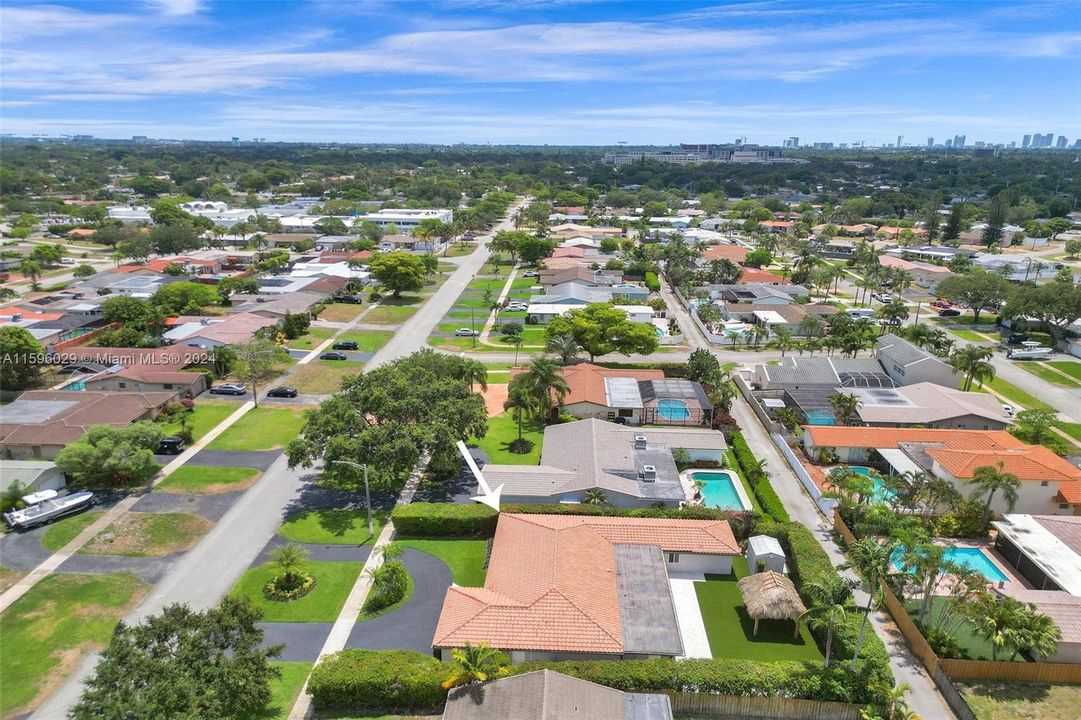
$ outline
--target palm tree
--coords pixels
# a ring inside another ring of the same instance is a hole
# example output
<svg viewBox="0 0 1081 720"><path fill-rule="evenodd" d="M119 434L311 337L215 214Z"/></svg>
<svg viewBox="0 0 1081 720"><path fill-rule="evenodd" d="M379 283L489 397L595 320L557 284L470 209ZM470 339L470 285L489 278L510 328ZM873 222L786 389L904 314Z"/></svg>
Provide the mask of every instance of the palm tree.
<svg viewBox="0 0 1081 720"><path fill-rule="evenodd" d="M512 379L508 388L508 397L504 404L504 409L512 412L512 416L517 423L518 433L518 441L522 441L522 428L524 419L533 415L535 408L535 397L528 385L523 381L520 375Z"/></svg>
<svg viewBox="0 0 1081 720"><path fill-rule="evenodd" d="M974 625L976 634L988 641L992 647L992 660L996 660L999 650L1009 651L1012 657L1026 644L1025 629L1035 611L1015 599L984 593L971 603L967 611L967 615ZM1054 635L1052 631L1047 639Z"/></svg>
<svg viewBox="0 0 1081 720"><path fill-rule="evenodd" d="M36 287L41 276L42 272L41 264L34 260L26 259L21 262L19 272L25 277L31 279L31 287Z"/></svg>
<svg viewBox="0 0 1081 720"><path fill-rule="evenodd" d="M839 576L831 575L807 582L804 588L806 592L812 599L813 605L801 615L801 620L805 619L813 630L823 629L827 632L824 665L828 669L831 660L832 642L836 629L844 623L847 617L847 611L845 605L851 594L851 583Z"/></svg>
<svg viewBox="0 0 1081 720"><path fill-rule="evenodd" d="M879 695L886 699L882 704L887 710L887 715L886 720L904 720L911 716L905 697L910 689L909 684L902 683L893 688L877 686L875 688Z"/></svg>
<svg viewBox="0 0 1081 720"><path fill-rule="evenodd" d="M814 338L818 336L823 326L823 321L819 315L811 314L807 314L801 320L798 327L802 335L809 338Z"/></svg>
<svg viewBox="0 0 1081 720"><path fill-rule="evenodd" d="M972 478L967 482L975 486L972 495L973 500L986 494L984 513L984 527L988 526L991 516L991 506L995 494L1001 491L1007 505L1008 511L1012 511L1017 503L1020 481L1017 476L1004 470L1004 462L1000 461L997 468L993 466L982 466L975 469Z"/></svg>
<svg viewBox="0 0 1081 720"><path fill-rule="evenodd" d="M487 390L487 368L481 361L470 359L466 359L462 361L461 372L461 379L469 383L471 393L474 389L474 384L478 385L482 391Z"/></svg>
<svg viewBox="0 0 1081 720"><path fill-rule="evenodd" d="M769 331L765 326L757 324L752 327L752 333L754 345L754 349L757 350L761 340L768 336Z"/></svg>
<svg viewBox="0 0 1081 720"><path fill-rule="evenodd" d="M553 408L562 409L564 400L570 389L562 375L560 367L550 358L542 355L534 358L524 371L516 378L526 385L528 391L534 398L534 407L543 413L546 420L550 418Z"/></svg>
<svg viewBox="0 0 1081 720"><path fill-rule="evenodd" d="M782 357L784 357L787 351L791 349L794 345L794 334L792 330L786 327L783 326L775 328L774 332L775 338L770 344L778 349L782 351Z"/></svg>
<svg viewBox="0 0 1081 720"><path fill-rule="evenodd" d="M597 506L608 505L608 500L604 492L598 488L593 488L586 491L584 495L583 502L585 504Z"/></svg>
<svg viewBox="0 0 1081 720"><path fill-rule="evenodd" d="M554 353L559 356L563 365L567 365L576 358L581 349L579 345L572 335L559 335L548 339L546 344L545 351Z"/></svg>
<svg viewBox="0 0 1081 720"><path fill-rule="evenodd" d="M282 573L281 577L282 583L285 587L291 587L295 582L297 575L301 573L307 560L307 552L298 545L290 543L276 547L272 552L271 557L272 564L276 566Z"/></svg>
<svg viewBox="0 0 1081 720"><path fill-rule="evenodd" d="M950 364L958 371L965 375L965 381L962 389L966 391L970 390L973 380L977 380L982 384L994 378L996 373L994 367L991 363L992 352L991 348L970 345L956 350L949 357Z"/></svg>
<svg viewBox="0 0 1081 720"><path fill-rule="evenodd" d="M848 551L851 566L859 572L868 591L868 599L861 624L856 647L851 663L851 669L855 671L867 624L874 600L882 584L891 575L892 561L891 556L897 546L896 542L890 541L881 543L875 538L864 538L850 545Z"/></svg>
<svg viewBox="0 0 1081 720"><path fill-rule="evenodd" d="M845 425L851 425L853 420L859 416L857 415L861 402L858 396L852 393L835 393L828 399L838 424Z"/></svg>
<svg viewBox="0 0 1081 720"><path fill-rule="evenodd" d="M476 645L466 643L465 648L457 648L452 651L454 669L451 676L446 679L442 685L446 689L505 676L508 672L509 660L506 655L484 643Z"/></svg>

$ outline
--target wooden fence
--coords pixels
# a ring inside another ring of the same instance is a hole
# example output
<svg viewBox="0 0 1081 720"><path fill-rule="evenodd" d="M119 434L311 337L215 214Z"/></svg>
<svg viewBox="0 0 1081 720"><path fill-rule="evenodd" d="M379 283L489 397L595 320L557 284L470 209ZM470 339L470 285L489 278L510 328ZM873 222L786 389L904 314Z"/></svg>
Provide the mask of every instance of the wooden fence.
<svg viewBox="0 0 1081 720"><path fill-rule="evenodd" d="M938 661L943 670L955 681L976 681L991 680L1015 682L1033 682L1059 684L1081 684L1081 665L1073 664L1040 662L1030 663L1020 662L972 660L940 658Z"/></svg>
<svg viewBox="0 0 1081 720"><path fill-rule="evenodd" d="M856 720L860 717L859 706L834 702L772 697L715 695L709 694L669 692L674 713L695 713L708 716L719 716L745 719L760 718L771 718L779 720Z"/></svg>

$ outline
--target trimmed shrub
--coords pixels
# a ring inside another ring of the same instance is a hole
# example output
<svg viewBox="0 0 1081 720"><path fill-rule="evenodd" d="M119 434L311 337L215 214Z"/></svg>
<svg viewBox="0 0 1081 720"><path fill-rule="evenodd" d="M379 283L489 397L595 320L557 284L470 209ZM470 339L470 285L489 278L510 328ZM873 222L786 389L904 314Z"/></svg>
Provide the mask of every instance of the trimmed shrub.
<svg viewBox="0 0 1081 720"><path fill-rule="evenodd" d="M656 273L652 271L645 272L644 281L645 285L650 292L658 292L661 286L658 277Z"/></svg>
<svg viewBox="0 0 1081 720"><path fill-rule="evenodd" d="M494 535L498 514L487 506L478 503L468 504L440 503L415 503L395 507L392 513L392 520L398 533L405 536L435 537L444 536L465 536L490 537Z"/></svg>
<svg viewBox="0 0 1081 720"><path fill-rule="evenodd" d="M384 563L380 569L375 572L373 586L366 599L363 610L370 613L378 612L399 602L404 598L409 588L409 578L407 570L399 560L389 560Z"/></svg>
<svg viewBox="0 0 1081 720"><path fill-rule="evenodd" d="M314 709L321 711L330 710L353 712L367 710L426 710L442 706L447 694L441 684L452 672L451 666L425 654L404 650L380 651L348 649L322 660L313 670L308 685Z"/></svg>
<svg viewBox="0 0 1081 720"><path fill-rule="evenodd" d="M526 438L517 438L511 442L509 448L512 453L521 454L527 454L533 449L534 445L533 441Z"/></svg>
<svg viewBox="0 0 1081 720"><path fill-rule="evenodd" d="M736 461L743 476L749 481L753 493L767 516L779 522L785 523L790 522L790 516L767 478L748 472L748 468L754 467L758 461L740 432L736 431L730 434L730 444Z"/></svg>
<svg viewBox="0 0 1081 720"><path fill-rule="evenodd" d="M284 582L284 575L276 577L267 582L263 589L264 596L269 600L287 602L296 600L310 593L317 583L314 576L304 573L295 573L293 582L288 584Z"/></svg>

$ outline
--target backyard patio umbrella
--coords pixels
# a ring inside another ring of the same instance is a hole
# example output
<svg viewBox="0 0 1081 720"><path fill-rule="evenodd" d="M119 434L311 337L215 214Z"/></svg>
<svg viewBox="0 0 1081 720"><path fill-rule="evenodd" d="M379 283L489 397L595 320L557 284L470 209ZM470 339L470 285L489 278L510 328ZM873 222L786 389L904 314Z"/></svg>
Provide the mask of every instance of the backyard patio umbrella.
<svg viewBox="0 0 1081 720"><path fill-rule="evenodd" d="M757 634L760 619L790 619L795 621L795 637L799 635L799 618L806 610L791 580L776 572L765 571L744 577L738 581L737 586L741 593L748 615L754 619L753 635Z"/></svg>

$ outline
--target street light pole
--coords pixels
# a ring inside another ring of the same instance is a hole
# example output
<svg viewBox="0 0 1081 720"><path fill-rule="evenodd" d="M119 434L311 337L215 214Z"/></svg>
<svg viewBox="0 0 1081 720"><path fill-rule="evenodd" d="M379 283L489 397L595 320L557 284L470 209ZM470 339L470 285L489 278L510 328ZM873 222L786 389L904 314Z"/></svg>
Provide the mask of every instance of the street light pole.
<svg viewBox="0 0 1081 720"><path fill-rule="evenodd" d="M363 469L363 478L365 489L365 493L367 512L367 524L369 532L369 536L374 536L374 531L368 474L368 465L344 460L335 460L331 463L347 465Z"/></svg>

